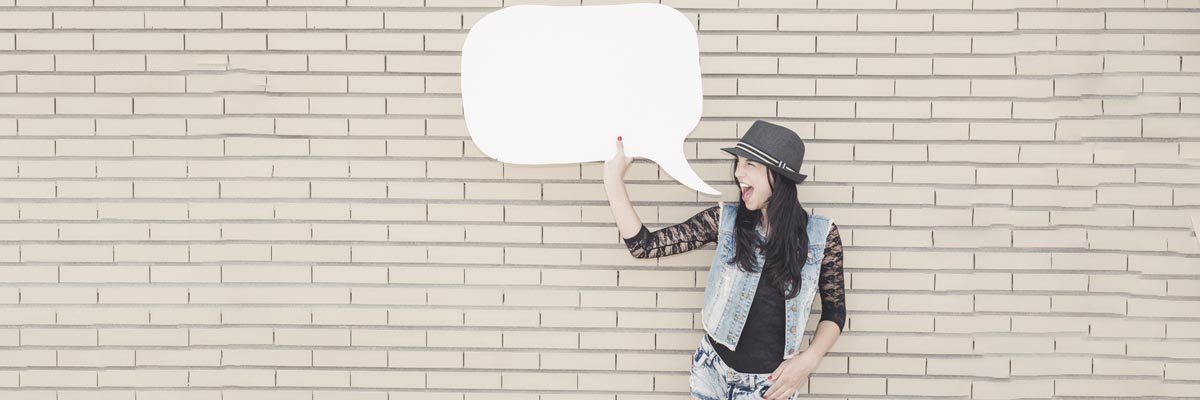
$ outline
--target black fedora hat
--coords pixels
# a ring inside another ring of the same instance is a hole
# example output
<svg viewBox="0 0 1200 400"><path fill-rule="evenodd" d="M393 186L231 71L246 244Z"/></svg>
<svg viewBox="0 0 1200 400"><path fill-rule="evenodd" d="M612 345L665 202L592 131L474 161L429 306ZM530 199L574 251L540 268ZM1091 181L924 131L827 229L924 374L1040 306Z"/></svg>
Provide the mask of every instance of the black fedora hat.
<svg viewBox="0 0 1200 400"><path fill-rule="evenodd" d="M807 178L806 174L798 173L804 158L805 146L801 138L792 130L782 126L760 120L756 120L735 146L720 149L734 155L739 155L754 160L791 179L797 183L801 183Z"/></svg>

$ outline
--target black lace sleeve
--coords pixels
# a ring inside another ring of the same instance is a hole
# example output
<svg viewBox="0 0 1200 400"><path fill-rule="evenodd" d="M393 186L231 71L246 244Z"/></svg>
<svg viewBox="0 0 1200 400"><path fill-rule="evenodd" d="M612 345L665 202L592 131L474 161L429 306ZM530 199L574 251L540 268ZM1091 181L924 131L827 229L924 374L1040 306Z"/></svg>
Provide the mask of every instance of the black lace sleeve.
<svg viewBox="0 0 1200 400"><path fill-rule="evenodd" d="M831 223L831 227L829 232L822 262L820 281L820 287L822 303L822 314L820 320L829 320L835 322L841 330L844 326L846 315L843 269L843 252L840 234L836 225Z"/></svg>
<svg viewBox="0 0 1200 400"><path fill-rule="evenodd" d="M719 206L713 206L698 213L681 223L660 229L652 233L643 224L637 234L630 238L625 238L624 241L631 254L636 258L655 258L689 251L708 243L717 241L719 228L718 219L720 211Z"/></svg>

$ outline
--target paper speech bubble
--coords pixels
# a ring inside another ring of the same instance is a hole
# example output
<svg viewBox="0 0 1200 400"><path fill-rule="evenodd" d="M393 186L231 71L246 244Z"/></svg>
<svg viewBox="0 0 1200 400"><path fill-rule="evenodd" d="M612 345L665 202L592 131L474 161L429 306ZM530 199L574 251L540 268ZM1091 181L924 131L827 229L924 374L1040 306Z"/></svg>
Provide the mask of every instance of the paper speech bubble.
<svg viewBox="0 0 1200 400"><path fill-rule="evenodd" d="M683 139L695 128L701 116L702 92L696 31L684 15L667 5L637 4L591 6L518 5L500 9L481 18L468 33L462 52L461 87L465 122L475 145L485 154L502 162L520 164L545 164L605 161L616 153L615 137L622 136L626 155L650 159L682 184L707 194L721 194L696 175L684 156Z"/></svg>

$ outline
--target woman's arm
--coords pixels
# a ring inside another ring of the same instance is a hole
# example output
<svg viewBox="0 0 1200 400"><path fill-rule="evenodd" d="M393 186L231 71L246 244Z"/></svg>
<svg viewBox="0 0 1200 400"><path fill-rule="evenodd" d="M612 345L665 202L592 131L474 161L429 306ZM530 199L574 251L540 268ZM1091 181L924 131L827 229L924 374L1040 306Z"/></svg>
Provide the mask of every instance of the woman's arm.
<svg viewBox="0 0 1200 400"><path fill-rule="evenodd" d="M820 282L820 287L822 303L822 316L809 347L803 354L814 353L809 356L819 360L824 357L825 353L833 346L843 329L846 316L843 263L843 252L841 238L836 224L831 223L831 227L826 242L822 263Z"/></svg>
<svg viewBox="0 0 1200 400"><path fill-rule="evenodd" d="M628 197L623 177L633 159L624 154L622 142L619 137L616 144L617 150L613 158L606 161L604 171L604 182L611 209L622 238L630 252L636 258L655 258L691 250L710 242L715 242L717 238L719 207L713 207L700 212L682 223L667 227L651 233L640 220Z"/></svg>
<svg viewBox="0 0 1200 400"><path fill-rule="evenodd" d="M606 192L614 218L619 230L621 238L627 239L636 235L642 226L642 222L636 213L628 196L624 180L624 176L629 166L632 162L632 158L624 154L622 142L619 138L616 142L617 151L613 158L605 162L604 171L604 183Z"/></svg>
<svg viewBox="0 0 1200 400"><path fill-rule="evenodd" d="M624 240L631 254L636 258L655 258L685 252L702 246L707 243L717 241L718 235L718 217L720 210L718 206L714 206L697 213L684 222L660 229L652 233L643 225L635 236Z"/></svg>
<svg viewBox="0 0 1200 400"><path fill-rule="evenodd" d="M836 226L831 224L830 232L827 238L824 254L821 264L820 288L822 303L822 315L808 348L794 357L785 360L767 379L776 383L764 394L767 399L778 400L787 399L808 381L808 377L817 367L826 354L836 342L841 333L845 318L844 283L842 268L843 260L841 238Z"/></svg>

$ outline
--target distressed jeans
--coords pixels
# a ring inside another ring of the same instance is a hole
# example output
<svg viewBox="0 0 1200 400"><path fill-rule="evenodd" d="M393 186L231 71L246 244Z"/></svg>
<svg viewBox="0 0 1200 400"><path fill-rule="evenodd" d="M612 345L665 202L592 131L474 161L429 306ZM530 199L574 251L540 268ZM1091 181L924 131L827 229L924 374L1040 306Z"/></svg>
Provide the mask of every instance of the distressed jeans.
<svg viewBox="0 0 1200 400"><path fill-rule="evenodd" d="M767 380L769 373L757 374L738 372L728 367L720 358L707 339L702 335L700 344L693 356L693 361L690 374L689 384L692 395L701 400L739 400L762 399L761 395L770 384ZM800 392L798 391L788 398L792 399L797 398Z"/></svg>

